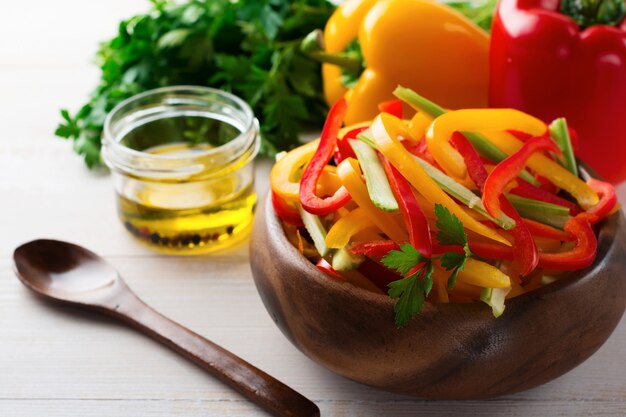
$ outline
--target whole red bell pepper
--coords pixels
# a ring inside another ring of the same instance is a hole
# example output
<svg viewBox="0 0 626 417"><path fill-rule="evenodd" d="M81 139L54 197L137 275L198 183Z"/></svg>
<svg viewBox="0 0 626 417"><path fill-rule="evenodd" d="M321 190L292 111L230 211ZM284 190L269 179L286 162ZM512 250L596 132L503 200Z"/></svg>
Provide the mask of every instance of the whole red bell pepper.
<svg viewBox="0 0 626 417"><path fill-rule="evenodd" d="M616 13L611 19L597 19L602 11L609 10L597 1L576 2L572 0L499 0L491 32L490 57L490 107L513 107L531 114L548 122L558 117L565 117L570 125L576 129L580 145L579 156L593 166L607 180L616 183L626 179L626 164L623 159L626 154L626 109L626 20L623 16L624 7L623 0L609 0ZM571 11L577 7L594 7L601 12L587 20L588 10Z"/></svg>

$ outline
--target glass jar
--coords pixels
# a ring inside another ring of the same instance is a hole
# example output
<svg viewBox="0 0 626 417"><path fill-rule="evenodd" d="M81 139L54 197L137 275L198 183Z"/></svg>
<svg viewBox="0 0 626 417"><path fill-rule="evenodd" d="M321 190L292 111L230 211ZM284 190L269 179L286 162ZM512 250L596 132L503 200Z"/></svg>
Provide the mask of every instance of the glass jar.
<svg viewBox="0 0 626 417"><path fill-rule="evenodd" d="M228 246L246 237L251 228L256 200L253 181L253 161L259 149L259 125L249 106L236 96L216 89L190 86L176 86L151 90L125 100L110 112L104 123L102 156L112 172L117 199L119 216L127 229L142 242L159 251L178 254L204 253Z"/></svg>

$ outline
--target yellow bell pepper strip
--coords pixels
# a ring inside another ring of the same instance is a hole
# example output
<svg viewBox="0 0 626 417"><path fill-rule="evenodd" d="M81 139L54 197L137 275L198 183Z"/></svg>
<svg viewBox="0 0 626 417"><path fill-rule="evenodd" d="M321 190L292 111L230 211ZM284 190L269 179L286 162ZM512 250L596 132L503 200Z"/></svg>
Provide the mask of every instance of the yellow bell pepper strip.
<svg viewBox="0 0 626 417"><path fill-rule="evenodd" d="M559 164L542 155L533 155L527 162L527 166L540 175L546 178L556 186L566 191L573 196L582 208L586 210L591 208L599 202L599 198L596 192L584 182ZM523 146L523 142L517 139L507 132L502 131L494 132L483 132L488 140L505 152L509 154L515 153Z"/></svg>
<svg viewBox="0 0 626 417"><path fill-rule="evenodd" d="M503 161L496 165L485 181L482 199L484 205L489 214L495 217L501 214L500 198L503 194L508 184L515 179L524 167L528 159L534 154L541 151L551 151L559 155L563 155L557 144L550 138L544 136L531 138L516 152Z"/></svg>
<svg viewBox="0 0 626 417"><path fill-rule="evenodd" d="M300 202L303 209L312 214L319 215L326 215L335 211L347 203L350 199L350 195L344 187L339 188L331 197L321 198L316 195L316 188L318 180L324 168L330 160L334 152L338 135L347 107L347 103L344 99L340 99L331 108L321 134L319 145L311 161L305 169L300 182Z"/></svg>
<svg viewBox="0 0 626 417"><path fill-rule="evenodd" d="M429 126L432 122L434 118L421 111L417 111L410 121L408 126L413 142L417 142L421 140L425 135Z"/></svg>
<svg viewBox="0 0 626 417"><path fill-rule="evenodd" d="M286 202L298 202L300 197L300 179L296 177L297 173L311 160L319 144L319 140L315 140L292 150L276 162L271 171L270 176L270 183L272 191L279 197Z"/></svg>
<svg viewBox="0 0 626 417"><path fill-rule="evenodd" d="M398 130L402 122L398 119L388 114L382 113L374 121L371 128L373 138L379 150L409 182L423 196L433 205L437 203L443 205L462 222L465 227L483 236L510 246L510 242L493 230L466 214L452 198L441 189L397 139Z"/></svg>
<svg viewBox="0 0 626 417"><path fill-rule="evenodd" d="M541 136L546 132L547 128L544 122L534 117L517 110L509 109L464 109L449 112L436 118L430 126L426 136L429 150L435 159L449 175L459 179L465 178L467 171L462 156L449 143L452 134L458 131L504 130L515 130L524 132L534 136Z"/></svg>
<svg viewBox="0 0 626 417"><path fill-rule="evenodd" d="M485 288L506 288L511 286L511 279L499 269L487 263L471 258L467 260L464 270L459 271L457 280L464 283L479 286Z"/></svg>
<svg viewBox="0 0 626 417"><path fill-rule="evenodd" d="M408 104L420 113L424 113L433 119L447 113L445 109L408 88L401 86L397 86L393 93L397 97ZM494 162L499 162L505 159L508 155L490 142L482 135L477 132L473 132L463 131L462 133L471 143L476 149L480 155ZM529 172L523 171L520 176L531 184L539 186L540 184Z"/></svg>
<svg viewBox="0 0 626 417"><path fill-rule="evenodd" d="M367 210L359 207L349 213L335 222L330 229L327 234L325 241L326 247L338 249L345 247L353 236L359 232L371 227L376 226L369 217Z"/></svg>
<svg viewBox="0 0 626 417"><path fill-rule="evenodd" d="M488 97L488 67L489 37L485 32L456 10L431 0L349 0L342 4L330 18L324 31L324 48L326 53L341 53L357 35L366 67L354 87L346 96L351 104L346 117L346 124L371 119L378 113L377 104L393 98L391 93L397 84L403 84L420 91L449 108L486 107ZM341 84L341 68L326 63L322 68L325 96L330 104L346 91Z"/></svg>
<svg viewBox="0 0 626 417"><path fill-rule="evenodd" d="M360 169L357 161L352 158L347 158L338 166L338 174L342 181L343 185L348 191L353 200L367 213L370 219L377 227L394 241L400 243L407 241L407 234L394 219L392 214L383 211L375 207L371 201L364 182L361 177Z"/></svg>

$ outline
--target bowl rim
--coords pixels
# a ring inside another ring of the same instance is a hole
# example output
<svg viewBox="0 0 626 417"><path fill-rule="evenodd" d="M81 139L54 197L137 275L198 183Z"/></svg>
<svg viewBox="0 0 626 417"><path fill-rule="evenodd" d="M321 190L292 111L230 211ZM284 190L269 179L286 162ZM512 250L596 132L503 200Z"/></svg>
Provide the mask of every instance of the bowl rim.
<svg viewBox="0 0 626 417"><path fill-rule="evenodd" d="M271 190L269 190L265 200L265 211L264 215L268 230L279 230L281 233L274 233L274 245L281 247L287 246L287 253L280 258L308 273L305 279L312 279L318 284L333 292L349 293L363 300L385 307L394 307L395 301L386 294L378 294L345 282L331 279L300 253L296 249L287 238L282 223L276 214L271 201ZM624 214L619 210L598 223L597 244L598 251L592 265L581 270L572 271L566 276L546 285L507 300L505 305L510 309L517 305L522 305L530 299L549 295L575 285L586 278L593 276L602 268L603 261L615 244L615 240L607 230L618 230L620 217ZM423 311L427 308L458 310L472 310L479 311L489 307L485 304L480 302L464 303L438 303L425 300ZM602 179L597 173L582 161L578 161L580 176L584 179L593 178ZM600 248L604 249L601 253Z"/></svg>

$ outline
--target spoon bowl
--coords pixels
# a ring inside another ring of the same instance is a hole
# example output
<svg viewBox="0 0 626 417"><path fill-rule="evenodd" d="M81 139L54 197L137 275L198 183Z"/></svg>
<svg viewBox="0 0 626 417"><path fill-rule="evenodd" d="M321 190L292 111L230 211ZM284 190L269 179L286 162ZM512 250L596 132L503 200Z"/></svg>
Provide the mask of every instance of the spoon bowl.
<svg viewBox="0 0 626 417"><path fill-rule="evenodd" d="M42 297L53 300L99 311L122 321L141 331L195 363L274 415L282 417L319 417L319 409L315 404L284 384L219 346L163 316L141 301L128 287L113 267L93 252L74 244L53 240L36 240L18 247L14 253L14 268L22 283Z"/></svg>
<svg viewBox="0 0 626 417"><path fill-rule="evenodd" d="M102 295L113 291L119 276L116 270L96 254L80 246L66 242L42 239L29 242L18 247L14 252L14 264L16 273L22 283L38 294L60 301L83 304L87 298L93 301L93 295Z"/></svg>

